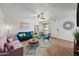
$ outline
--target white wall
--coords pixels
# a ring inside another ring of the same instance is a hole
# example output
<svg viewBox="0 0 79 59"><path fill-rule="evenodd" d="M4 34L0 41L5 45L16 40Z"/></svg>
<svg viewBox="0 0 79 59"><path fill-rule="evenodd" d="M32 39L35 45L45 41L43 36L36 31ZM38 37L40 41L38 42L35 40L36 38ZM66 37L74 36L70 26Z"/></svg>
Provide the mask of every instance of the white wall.
<svg viewBox="0 0 79 59"><path fill-rule="evenodd" d="M4 18L4 15L1 9L0 10L0 36L4 35L4 20L3 22Z"/></svg>
<svg viewBox="0 0 79 59"><path fill-rule="evenodd" d="M66 40L70 41L74 41L73 31L74 32L76 28L76 10L70 10L72 11L68 11L67 15L66 13L64 17L57 19L51 18L49 22L50 24L49 23L50 31L52 36L55 37ZM67 30L63 29L63 23L67 21L70 21L74 23L74 25L75 25L73 29L69 30ZM63 16L65 14L61 15L63 14L60 15ZM59 29L59 31L56 30Z"/></svg>

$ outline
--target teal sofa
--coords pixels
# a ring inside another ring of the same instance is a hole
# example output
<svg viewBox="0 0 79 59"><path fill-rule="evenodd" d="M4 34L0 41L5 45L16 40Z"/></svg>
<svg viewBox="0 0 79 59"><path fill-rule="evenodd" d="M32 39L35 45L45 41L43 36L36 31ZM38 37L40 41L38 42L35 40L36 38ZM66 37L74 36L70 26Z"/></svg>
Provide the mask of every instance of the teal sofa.
<svg viewBox="0 0 79 59"><path fill-rule="evenodd" d="M30 40L28 39L32 38L32 31L28 31L30 32L18 32L18 35L17 33L18 40L22 41L23 40Z"/></svg>

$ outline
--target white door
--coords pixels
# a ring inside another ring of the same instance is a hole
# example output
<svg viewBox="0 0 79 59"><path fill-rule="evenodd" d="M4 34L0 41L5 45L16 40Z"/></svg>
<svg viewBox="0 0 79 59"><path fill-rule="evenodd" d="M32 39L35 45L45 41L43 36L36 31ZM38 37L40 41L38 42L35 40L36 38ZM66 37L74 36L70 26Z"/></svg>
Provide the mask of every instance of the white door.
<svg viewBox="0 0 79 59"><path fill-rule="evenodd" d="M51 34L52 37L58 37L59 36L58 31L59 31L59 27L58 24L59 26L58 21L56 21L52 19L53 20L49 20L49 30Z"/></svg>

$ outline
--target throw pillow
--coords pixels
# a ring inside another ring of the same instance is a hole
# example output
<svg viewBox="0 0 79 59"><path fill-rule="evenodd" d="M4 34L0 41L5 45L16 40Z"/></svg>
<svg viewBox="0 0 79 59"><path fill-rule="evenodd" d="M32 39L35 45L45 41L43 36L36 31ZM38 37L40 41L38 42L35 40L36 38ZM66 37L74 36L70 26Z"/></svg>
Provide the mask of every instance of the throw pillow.
<svg viewBox="0 0 79 59"><path fill-rule="evenodd" d="M22 37L22 34L19 34L20 37Z"/></svg>
<svg viewBox="0 0 79 59"><path fill-rule="evenodd" d="M26 34L24 33L22 33L22 36L26 36Z"/></svg>

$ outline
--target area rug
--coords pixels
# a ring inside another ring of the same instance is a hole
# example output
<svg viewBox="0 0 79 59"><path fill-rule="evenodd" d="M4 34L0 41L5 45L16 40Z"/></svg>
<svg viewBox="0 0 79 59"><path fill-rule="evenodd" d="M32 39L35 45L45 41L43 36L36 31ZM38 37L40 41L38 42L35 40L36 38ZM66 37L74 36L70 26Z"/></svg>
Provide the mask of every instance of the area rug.
<svg viewBox="0 0 79 59"><path fill-rule="evenodd" d="M48 50L46 49L50 46L48 41L44 41L40 40L39 43L40 41L39 46L35 47L29 47L27 41L23 42L22 43L22 44L24 48L24 53L23 51L25 57L26 56L46 56L47 54L46 50Z"/></svg>

